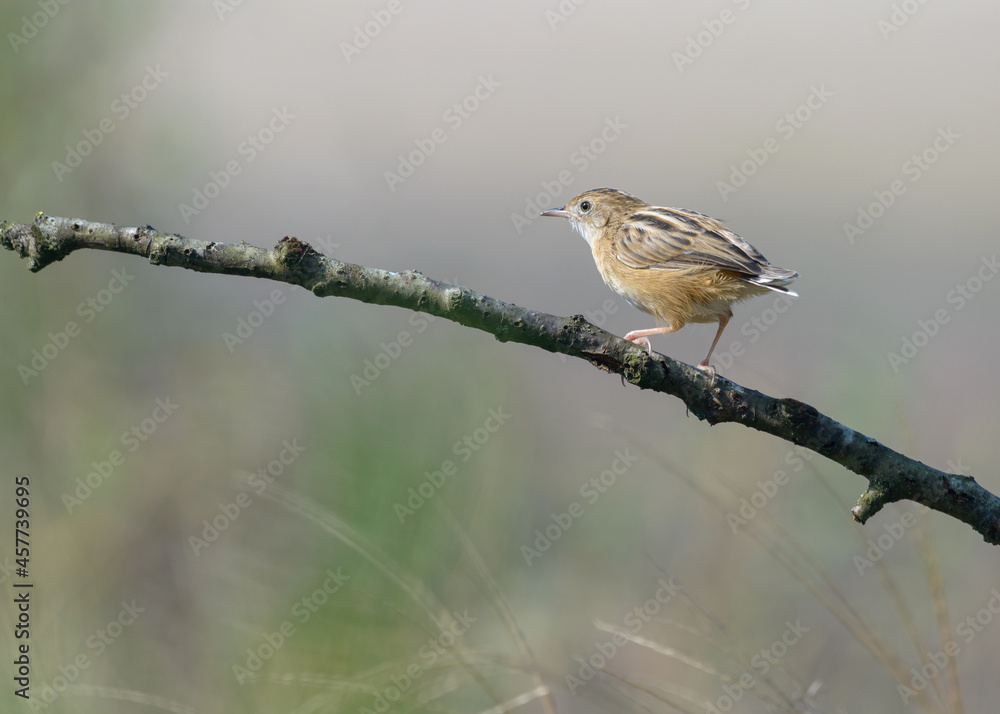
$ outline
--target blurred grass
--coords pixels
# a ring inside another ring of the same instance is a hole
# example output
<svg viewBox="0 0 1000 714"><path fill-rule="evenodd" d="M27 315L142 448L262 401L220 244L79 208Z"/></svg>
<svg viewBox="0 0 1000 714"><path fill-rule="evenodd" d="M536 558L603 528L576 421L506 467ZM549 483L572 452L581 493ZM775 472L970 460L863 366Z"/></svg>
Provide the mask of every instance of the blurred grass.
<svg viewBox="0 0 1000 714"><path fill-rule="evenodd" d="M892 678L767 550L730 530L724 515L787 464L788 444L732 426L696 424L678 403L627 388L590 367L436 321L420 333L405 311L315 298L283 285L286 301L232 354L222 340L276 285L153 267L118 255L79 254L34 276L9 253L0 259L0 446L6 473L31 475L33 487L34 683L50 682L82 652L92 661L75 690L52 705L57 712L136 711L131 691L150 708L184 711L360 711L416 663L437 625L399 581L430 594L442 610L476 616L457 654L437 658L393 711L483 711L536 686L494 595L442 508L460 523L511 607L563 711L622 710L630 692L603 678L571 696L563 679L605 639L594 620L616 624L652 596L666 569L701 606L667 605L662 616L707 633L712 618L750 654L780 638L786 621L800 618L813 629L786 659L789 690L822 680L818 709L903 711ZM299 152L269 152L259 163L266 206L247 182L234 184L198 223L183 225L175 206L266 112L245 100L306 102L322 86L354 86L333 70L310 80L308 93L294 95L299 69L260 49L300 45L293 33L275 45L266 15L218 26L206 5L69 4L22 53L5 55L1 73L4 219L28 221L37 210L156 225L200 237L268 244L288 233L334 236L341 257L396 268L414 267L547 310L580 312L608 297L575 236L544 243L540 226L514 237L506 217L612 109L604 105L572 126L549 104L540 112L514 80L538 72L532 64L502 75L510 97L440 152L438 181L424 174L392 197L372 190L384 162L430 125L466 84L442 43L451 83L436 94L410 83L431 114L416 112L393 90L398 112L373 111L379 126L404 113L404 138L351 133L366 117L302 112ZM775 164L776 185L758 178L725 215L778 262L783 251L804 274L804 299L733 367L732 377L757 389L794 396L933 465L961 456L977 476L988 468L996 423L988 398L970 399L958 353L991 347L987 293L965 312L981 310L929 347L904 375L888 377L883 352L916 319L886 296L931 309L977 259L989 231L975 211L960 211L955 233L975 239L921 267L924 282L901 278L885 267L905 245L923 253L911 224L946 213L927 198L939 188L924 182L907 212L886 219L861 252L832 251L824 241L839 228L838 190L853 201L866 192L838 149L857 131L842 127L816 148L818 177L841 170L843 187L804 181L802 164ZM772 519L815 556L908 668L922 663L874 570L859 576L854 558L913 505L893 507L863 528L851 523L846 507L863 489L862 480L817 458L791 477L750 526ZM727 139L727 124L695 141L662 140L663 112L629 112L630 133L578 183L655 178L661 192L714 202L712 178L732 157L706 153ZM80 131L106 115L109 100L138 79L145 64L167 56L171 72L185 70L173 33L193 16L210 20L186 37L202 49L187 61L204 76L233 66L239 84L222 74L150 95L149 112L128 121L68 182L53 181L50 164ZM934 513L920 518L933 531L953 623L983 608L995 583L994 552L961 525ZM919 541L913 531L875 567L893 569L926 641L940 647ZM607 667L624 680L685 683L710 702L722 694L719 678L692 679L689 669L647 647L628 646ZM27 386L18 370L121 269L137 277ZM959 664L969 706L994 700L996 639L990 629L966 646ZM657 619L640 636L695 654L721 669L732 664L718 634L698 640ZM239 684L232 669L287 620L297 630L249 683ZM402 525L394 508L447 458L457 473ZM70 514L62 497L116 448L126 462ZM521 551L576 501L586 512L529 567ZM253 502L196 557L189 541L242 492ZM286 440L306 448L285 470L264 499L246 479L278 457ZM404 329L414 342L358 395L351 382ZM580 491L627 448L639 459L593 504ZM134 599L144 610L100 656L86 643ZM465 462L453 450L498 407L513 416ZM167 398L180 406L132 453L120 439ZM351 578L303 623L292 609L339 569ZM557 55L581 39L567 32L533 46L533 61L557 68L580 55ZM656 346L681 358L699 353L709 335L694 329ZM389 81L372 58L352 76L365 92L345 95L347 107L371 97L370 78ZM323 527L337 521L369 543L375 562ZM508 146L512 122L523 135L545 134L544 150ZM761 109L737 145L766 135L773 110ZM16 28L31 3L0 7L0 28ZM243 32L259 65L225 54ZM721 495L708 503L676 476L678 472ZM424 36L400 17L400 51ZM609 7L581 7L578 28L594 31L584 11L605 19ZM316 155L336 181L326 185L303 157ZM620 332L638 318L623 308L606 327ZM754 76L737 73L742 92L763 91ZM12 632L14 610L0 607L0 629ZM764 307L750 303L737 312L740 322ZM816 475L828 479L839 498L830 500ZM895 169L895 147L877 160ZM351 25L371 9L351 7ZM405 76L424 70L409 56ZM690 95L684 114L705 105ZM948 183L946 197L967 186Z"/></svg>

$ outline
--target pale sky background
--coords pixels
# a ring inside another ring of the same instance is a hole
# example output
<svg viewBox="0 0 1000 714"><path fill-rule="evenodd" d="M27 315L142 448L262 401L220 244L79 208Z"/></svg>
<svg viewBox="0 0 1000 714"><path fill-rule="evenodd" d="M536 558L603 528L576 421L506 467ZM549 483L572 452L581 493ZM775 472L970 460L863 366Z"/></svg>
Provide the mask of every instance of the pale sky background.
<svg viewBox="0 0 1000 714"><path fill-rule="evenodd" d="M0 11L4 220L30 221L37 211L266 246L292 234L339 259L395 270L411 269L531 308L562 315L613 309L602 326L617 334L654 324L603 286L585 242L563 222L524 217L590 188L613 185L659 205L686 207L723 219L777 265L799 271L798 300L777 315L771 296L738 306L715 356L719 372L750 388L797 399L932 466L971 473L994 493L1000 283L994 211L1000 152L1000 5L980 2L505 2L183 2L67 3L28 39L40 4L18 1ZM512 416L435 496L464 525L511 606L563 711L622 711L610 689L590 698L567 693L563 678L600 637L594 619L614 621L653 593L665 567L753 653L799 617L814 627L788 661L796 682L824 681L821 711L905 711L893 680L793 578L666 469L655 453L737 504L794 462L787 443L731 425L707 427L666 396L643 393L585 364L393 309L314 297L295 287L153 267L125 255L76 254L34 276L7 251L0 259L5 505L14 474L29 474L37 489L33 521L39 564L37 683L49 680L133 596L149 611L80 683L146 692L203 711L291 711L308 695L270 682L236 686L230 667L332 563L356 569L339 609L269 663L271 674L314 672L357 682L370 667L400 672L428 634L400 616L399 590L312 523L272 503L254 508L205 556L191 553L189 538L233 496L235 480L266 465L295 437L308 446L281 484L339 515L455 608L489 612L489 600L463 580L469 565L442 515L428 506L402 527L390 509L500 407ZM815 550L834 580L884 628L906 668L920 664L875 577L859 577L854 558L915 506L903 503L858 527L846 508L864 489L864 480L817 456L767 503L768 515ZM988 605L1000 557L970 529L940 514L920 515L932 533L953 624ZM522 548L582 494L579 488L630 448L640 458L537 563L526 565ZM78 511L67 512L64 496L167 396L181 405ZM957 659L969 712L1000 695L994 669L1000 633L986 630ZM937 632L916 535L887 554L911 594L916 624L934 643ZM710 344L715 326L693 326L653 340L654 349L694 365ZM608 668L683 683L687 669L631 650ZM247 342L230 351L222 338L278 287L283 300ZM404 330L414 341L359 395L351 381ZM73 319L83 332L33 377L19 370ZM90 322L78 308L110 285L115 269L136 277ZM197 216L180 210L228 166L240 169ZM471 646L517 652L496 619L471 633ZM134 711L120 701L78 693L62 711ZM844 229L895 187L894 199L861 235ZM102 139L72 171L52 167L89 135ZM447 702L454 709L482 712L493 702L468 682L468 698ZM401 183L386 180L415 151L420 164ZM248 149L248 137L281 126L259 151ZM845 503L833 505L812 471L826 477ZM371 705L359 697L326 704L333 711ZM694 687L709 702L722 691L710 680ZM642 634L672 646L668 628ZM746 354L726 359L738 340Z"/></svg>

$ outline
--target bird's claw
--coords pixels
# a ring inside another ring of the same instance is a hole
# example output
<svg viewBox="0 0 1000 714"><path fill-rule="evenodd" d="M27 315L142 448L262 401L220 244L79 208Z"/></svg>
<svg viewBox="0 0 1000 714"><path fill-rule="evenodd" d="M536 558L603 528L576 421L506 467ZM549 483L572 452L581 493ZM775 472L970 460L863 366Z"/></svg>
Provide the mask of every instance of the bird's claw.
<svg viewBox="0 0 1000 714"><path fill-rule="evenodd" d="M647 352L651 357L652 353L651 343L648 337L642 336L632 337L630 333L625 335L624 339L646 349Z"/></svg>

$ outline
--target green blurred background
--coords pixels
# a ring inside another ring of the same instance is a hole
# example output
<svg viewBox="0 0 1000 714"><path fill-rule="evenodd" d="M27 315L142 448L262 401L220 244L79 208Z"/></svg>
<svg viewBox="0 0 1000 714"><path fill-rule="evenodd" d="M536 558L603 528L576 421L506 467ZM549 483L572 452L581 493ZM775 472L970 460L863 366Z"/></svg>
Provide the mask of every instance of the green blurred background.
<svg viewBox="0 0 1000 714"><path fill-rule="evenodd" d="M392 711L501 711L523 694L522 711L545 711L536 686L548 685L560 711L670 710L649 693L684 687L691 712L726 706L726 686L748 670L737 655L765 652L797 622L808 628L770 674L789 702L826 712L911 711L889 670L823 600L842 596L908 671L953 639L965 707L982 712L999 696L1000 629L989 610L1000 554L964 524L903 502L858 527L847 511L865 481L818 457L805 461L782 441L729 424L710 428L669 397L641 392L587 365L406 311L314 296L291 286L153 267L134 257L83 251L33 276L12 252L0 255L0 452L3 456L3 711L28 710L14 694L13 478L29 475L32 489L32 695L58 684L52 712L380 711L379 699L402 689ZM4 220L29 222L38 211L267 247L292 234L339 259L391 269L412 269L541 311L585 315L618 335L652 323L603 286L584 242L563 222L534 220L533 214L590 187L617 186L656 204L688 207L724 219L776 264L802 273L791 306L766 297L739 307L714 359L722 374L768 394L794 397L933 466L972 474L994 492L1000 281L993 281L1000 91L999 6L975 2L507 2L48 2L8 2L0 9ZM604 676L574 688L569 679L612 638L595 620L621 626L647 642L616 646ZM705 354L714 325L654 339L654 348L693 365ZM625 615L650 600L669 576L684 589L636 631ZM898 181L893 201L860 236L844 230ZM411 515L397 507L443 466L451 473ZM181 210L214 180L227 185L194 217ZM257 309L270 313L241 345L225 341ZM936 620L927 552L945 582ZM101 141L72 168L66 154L90 135ZM744 526L733 526L743 497L764 506ZM77 480L118 461L89 496ZM678 660L663 648L687 652L730 680ZM534 558L525 554L547 529L560 537ZM416 168L401 182L386 177L414 153ZM870 568L858 562L879 540L890 546ZM935 702L948 702L945 674L928 683ZM731 710L765 711L749 692ZM819 571L781 567L789 559L822 565ZM67 342L58 335L73 320L81 329ZM607 470L603 492L583 487ZM240 173L213 180L232 161ZM886 594L887 573L903 599ZM956 629L980 612L977 628Z"/></svg>

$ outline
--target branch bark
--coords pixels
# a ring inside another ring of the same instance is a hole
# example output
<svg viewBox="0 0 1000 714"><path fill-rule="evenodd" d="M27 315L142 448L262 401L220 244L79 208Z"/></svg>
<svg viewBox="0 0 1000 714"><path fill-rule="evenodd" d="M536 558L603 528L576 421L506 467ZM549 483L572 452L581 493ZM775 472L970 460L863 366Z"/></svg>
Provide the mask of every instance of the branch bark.
<svg viewBox="0 0 1000 714"><path fill-rule="evenodd" d="M1000 498L980 486L971 476L949 474L922 464L820 413L814 407L793 399L771 397L718 376L714 380L698 370L660 354L648 355L644 350L587 322L581 314L565 318L523 308L466 288L435 281L416 271L394 272L341 262L323 255L296 238L284 237L271 251L243 243L233 244L199 241L145 227L127 227L38 214L32 224L0 222L0 245L29 260L29 270L36 272L80 249L97 249L137 255L156 265L177 266L201 272L266 278L303 287L319 297L336 296L421 311L490 333L502 342L517 342L587 360L600 369L618 374L636 386L681 398L691 413L712 425L732 421L811 449L866 478L870 484L851 512L862 524L889 503L905 499L916 501L968 524L990 544L1000 544Z"/></svg>

